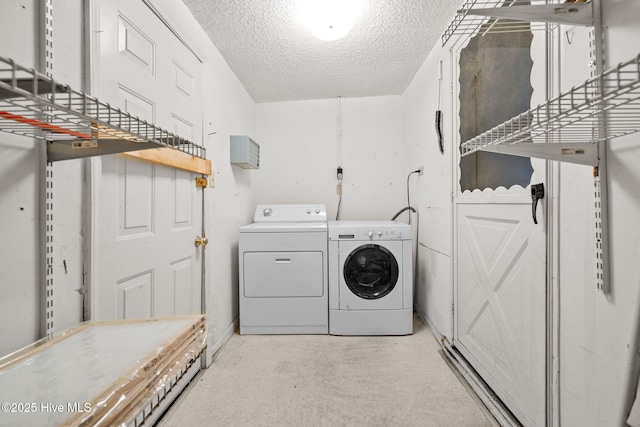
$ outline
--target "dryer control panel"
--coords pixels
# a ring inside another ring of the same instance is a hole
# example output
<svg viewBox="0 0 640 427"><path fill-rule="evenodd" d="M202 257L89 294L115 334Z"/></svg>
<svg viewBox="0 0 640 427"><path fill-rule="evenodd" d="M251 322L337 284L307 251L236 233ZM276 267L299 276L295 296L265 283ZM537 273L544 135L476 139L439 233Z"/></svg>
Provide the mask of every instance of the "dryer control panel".
<svg viewBox="0 0 640 427"><path fill-rule="evenodd" d="M254 222L290 222L294 223L299 222L327 222L327 217L325 205L319 204L293 204L291 205L258 205L254 215Z"/></svg>

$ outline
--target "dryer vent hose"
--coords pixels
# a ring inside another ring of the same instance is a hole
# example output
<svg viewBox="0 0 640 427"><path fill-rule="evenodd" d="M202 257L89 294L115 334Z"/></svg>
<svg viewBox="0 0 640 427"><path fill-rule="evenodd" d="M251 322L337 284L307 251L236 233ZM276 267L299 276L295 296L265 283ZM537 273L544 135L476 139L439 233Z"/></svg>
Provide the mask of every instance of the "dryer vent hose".
<svg viewBox="0 0 640 427"><path fill-rule="evenodd" d="M408 207L405 207L396 213L391 220L392 221L394 220L405 211L409 210L414 213L416 213L416 209L410 206L406 206Z"/></svg>

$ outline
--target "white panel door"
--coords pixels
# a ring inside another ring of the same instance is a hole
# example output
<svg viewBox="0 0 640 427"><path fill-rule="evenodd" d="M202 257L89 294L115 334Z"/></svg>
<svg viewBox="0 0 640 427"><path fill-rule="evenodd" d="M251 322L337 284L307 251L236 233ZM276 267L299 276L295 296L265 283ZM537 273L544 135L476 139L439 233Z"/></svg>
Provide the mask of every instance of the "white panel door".
<svg viewBox="0 0 640 427"><path fill-rule="evenodd" d="M457 286L455 292L455 326L456 346L489 385L525 426L544 425L545 409L545 289L545 236L543 223L533 224L530 203L496 203L490 204L462 203L458 205L457 272Z"/></svg>
<svg viewBox="0 0 640 427"><path fill-rule="evenodd" d="M202 232L202 190L195 187L195 174L119 155L103 157L93 162L100 167L94 188L95 211L93 215L95 244L92 306L94 319L134 318L200 313L201 307L202 249L194 247L194 239ZM95 46L98 52L92 64L93 90L97 97L141 118L198 143L201 139L201 63L141 0L102 1L94 8Z"/></svg>
<svg viewBox="0 0 640 427"><path fill-rule="evenodd" d="M547 175L547 162L542 160L482 153L461 159L458 147L452 147L454 162L455 197L454 212L454 346L523 426L546 426L546 397L547 267L546 263L547 231L545 220L545 209L549 194L536 206L537 225L533 222L531 184L545 183ZM536 105L546 97L546 54L544 37L524 32L516 33L479 34L463 40L451 51L457 92L452 111L460 143Z"/></svg>

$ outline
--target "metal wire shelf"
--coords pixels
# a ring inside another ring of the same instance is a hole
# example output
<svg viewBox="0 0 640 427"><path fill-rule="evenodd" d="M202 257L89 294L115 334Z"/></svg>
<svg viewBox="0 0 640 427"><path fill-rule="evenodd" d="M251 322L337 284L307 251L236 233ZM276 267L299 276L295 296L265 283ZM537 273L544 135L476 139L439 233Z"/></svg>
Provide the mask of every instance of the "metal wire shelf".
<svg viewBox="0 0 640 427"><path fill-rule="evenodd" d="M542 104L503 123L461 144L461 154L465 156L480 150L493 151L587 164L598 165L597 143L640 131L640 53L636 58L622 63Z"/></svg>
<svg viewBox="0 0 640 427"><path fill-rule="evenodd" d="M140 150L151 148L169 147L202 159L206 159L206 149L199 145L112 106L82 92L75 91L67 85L63 85L35 71L16 64L12 59L0 57L0 119L0 130L6 132L48 141L48 160L53 161Z"/></svg>
<svg viewBox="0 0 640 427"><path fill-rule="evenodd" d="M467 0L458 12L441 37L443 47L453 35L468 35L548 30L547 23L589 26L593 25L593 19L592 6L590 2L547 4L547 0Z"/></svg>

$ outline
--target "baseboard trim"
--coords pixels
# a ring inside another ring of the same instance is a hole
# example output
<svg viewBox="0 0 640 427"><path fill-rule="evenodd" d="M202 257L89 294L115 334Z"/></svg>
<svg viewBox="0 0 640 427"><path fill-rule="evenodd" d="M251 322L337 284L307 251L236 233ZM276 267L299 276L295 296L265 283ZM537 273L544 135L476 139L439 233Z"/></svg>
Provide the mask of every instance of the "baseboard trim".
<svg viewBox="0 0 640 427"><path fill-rule="evenodd" d="M209 367L217 355L218 353L233 335L235 331L239 328L239 317L236 317L233 322L229 325L222 335L211 346L207 348L205 361L206 365L205 367Z"/></svg>
<svg viewBox="0 0 640 427"><path fill-rule="evenodd" d="M160 412L157 422L156 427L163 427L168 426L171 416L180 404L185 396L187 396L192 390L199 379L206 371L205 369L211 365L219 352L232 336L239 326L239 320L237 316L218 340L206 349L206 354L202 356L201 365L198 371L191 377L189 382L185 385L180 394L176 396L168 406L164 412Z"/></svg>
<svg viewBox="0 0 640 427"><path fill-rule="evenodd" d="M122 424L128 426L155 426L157 422L163 418L171 409L180 397L183 392L195 381L192 381L202 373L200 363L201 362L195 361L174 384L169 391L165 393L164 389L157 390L141 410L138 416ZM171 386L171 380L166 387ZM158 406L153 407L154 403ZM142 417L142 423L139 422Z"/></svg>
<svg viewBox="0 0 640 427"><path fill-rule="evenodd" d="M457 351L452 349L449 341L451 338L441 334L428 318L418 305L414 305L414 311L430 331L434 338L438 340L442 349L440 353L443 358L486 416L495 427L501 427L513 426L513 424L505 424L499 420L500 415L496 416L491 409L492 403L487 403L487 398L480 395L483 391L471 385L478 382L484 383L481 378L474 379L470 378L471 374L467 373L465 368L461 362L453 356L454 352L458 357L463 358ZM474 370L471 368L472 375L477 376ZM463 359L464 365L468 367L468 363ZM500 406L503 403L499 402Z"/></svg>
<svg viewBox="0 0 640 427"><path fill-rule="evenodd" d="M493 391L459 352L446 340L443 341L443 352L447 359L454 367L478 398L498 424L502 427L522 427L522 425Z"/></svg>
<svg viewBox="0 0 640 427"><path fill-rule="evenodd" d="M442 344L449 338L442 334L428 318L423 310L418 305L414 305L414 311L418 316L422 322L422 323L426 325L436 339Z"/></svg>

